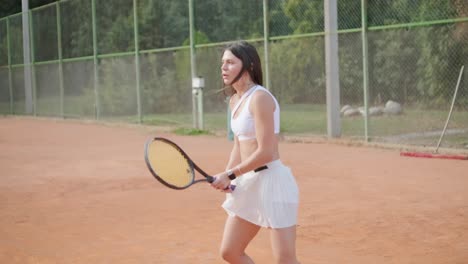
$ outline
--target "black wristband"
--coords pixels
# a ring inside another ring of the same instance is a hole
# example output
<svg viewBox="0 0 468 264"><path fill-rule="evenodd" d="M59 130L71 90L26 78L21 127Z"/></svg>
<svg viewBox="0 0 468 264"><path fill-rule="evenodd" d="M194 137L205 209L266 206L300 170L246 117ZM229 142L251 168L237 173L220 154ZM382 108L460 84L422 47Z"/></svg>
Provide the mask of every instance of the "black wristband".
<svg viewBox="0 0 468 264"><path fill-rule="evenodd" d="M236 176L233 170L231 169L230 169L226 171L227 174L229 179L232 180L236 179Z"/></svg>

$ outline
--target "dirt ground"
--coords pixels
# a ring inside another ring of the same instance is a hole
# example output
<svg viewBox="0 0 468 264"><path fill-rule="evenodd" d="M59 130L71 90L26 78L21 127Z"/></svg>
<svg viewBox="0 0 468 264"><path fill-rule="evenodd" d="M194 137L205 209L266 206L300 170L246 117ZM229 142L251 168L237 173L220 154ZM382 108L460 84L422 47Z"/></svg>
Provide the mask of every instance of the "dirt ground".
<svg viewBox="0 0 468 264"><path fill-rule="evenodd" d="M152 136L164 136L176 141L206 172L217 173L223 169L232 143L220 136L177 136L154 128L45 119L2 117L0 121L0 263L112 263L117 264L140 263L193 263L200 264L223 263L217 252L226 215L220 206L225 196L205 184L196 185L184 191L177 191L165 187L155 180L147 170L143 157L144 140ZM293 143L281 142L280 149L283 162L291 167L299 183L301 199L298 224L297 254L302 264L372 264L401 263L468 264L468 161L456 160L401 157L397 149L372 148L325 143ZM258 264L273 264L270 247L268 229L263 229L246 250Z"/></svg>

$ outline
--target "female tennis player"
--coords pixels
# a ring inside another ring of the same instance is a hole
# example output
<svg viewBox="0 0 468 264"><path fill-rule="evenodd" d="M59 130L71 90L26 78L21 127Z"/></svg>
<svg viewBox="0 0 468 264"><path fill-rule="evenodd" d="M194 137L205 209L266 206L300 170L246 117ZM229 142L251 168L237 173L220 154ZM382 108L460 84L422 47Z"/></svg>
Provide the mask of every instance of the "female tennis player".
<svg viewBox="0 0 468 264"><path fill-rule="evenodd" d="M234 143L225 172L215 175L216 179L211 185L215 188L226 193L226 199L222 206L228 213L220 250L222 258L229 263L254 263L252 259L245 253L245 249L261 228L269 228L271 232L271 242L273 254L276 263L289 264L298 263L296 256L296 228L299 193L295 179L290 169L281 163L278 147L280 127L280 109L276 98L266 89L262 85L262 71L261 62L257 51L254 46L244 41L240 41L230 45L223 51L221 68L225 91L230 94L231 126L234 133ZM234 192L229 188L230 184L236 185Z"/></svg>

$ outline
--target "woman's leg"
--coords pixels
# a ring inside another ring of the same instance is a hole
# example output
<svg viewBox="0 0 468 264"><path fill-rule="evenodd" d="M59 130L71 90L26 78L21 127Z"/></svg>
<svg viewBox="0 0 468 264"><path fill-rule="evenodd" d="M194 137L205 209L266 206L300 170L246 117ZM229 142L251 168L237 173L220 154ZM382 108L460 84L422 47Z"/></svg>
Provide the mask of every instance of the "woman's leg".
<svg viewBox="0 0 468 264"><path fill-rule="evenodd" d="M235 216L229 216L226 221L222 242L220 251L223 259L228 262L232 264L248 264L255 263L245 254L245 250L249 243L255 236L261 227Z"/></svg>
<svg viewBox="0 0 468 264"><path fill-rule="evenodd" d="M273 255L275 259L275 263L280 264L298 264L296 256L296 225L291 227L274 229L269 230L271 231L270 236Z"/></svg>

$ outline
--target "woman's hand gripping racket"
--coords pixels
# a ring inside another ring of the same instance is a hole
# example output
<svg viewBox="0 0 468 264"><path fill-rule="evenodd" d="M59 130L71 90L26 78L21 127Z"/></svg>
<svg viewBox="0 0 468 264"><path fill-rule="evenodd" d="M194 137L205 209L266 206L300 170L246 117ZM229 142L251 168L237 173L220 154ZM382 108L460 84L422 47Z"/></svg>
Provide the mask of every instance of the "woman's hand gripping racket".
<svg viewBox="0 0 468 264"><path fill-rule="evenodd" d="M144 152L145 160L148 168L152 174L156 179L167 187L180 190L185 189L198 182L207 182L212 183L215 179L214 177L209 175L197 166L181 148L173 142L167 139L158 137L147 139ZM206 178L195 179L195 175L194 169L195 169ZM235 190L235 185L229 185L226 189L230 188L231 190Z"/></svg>

